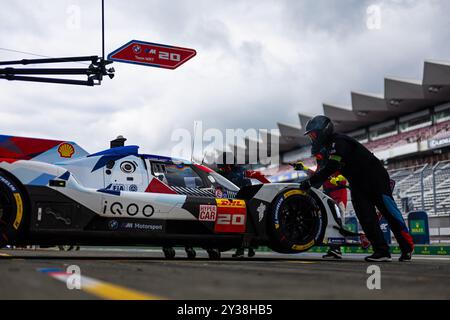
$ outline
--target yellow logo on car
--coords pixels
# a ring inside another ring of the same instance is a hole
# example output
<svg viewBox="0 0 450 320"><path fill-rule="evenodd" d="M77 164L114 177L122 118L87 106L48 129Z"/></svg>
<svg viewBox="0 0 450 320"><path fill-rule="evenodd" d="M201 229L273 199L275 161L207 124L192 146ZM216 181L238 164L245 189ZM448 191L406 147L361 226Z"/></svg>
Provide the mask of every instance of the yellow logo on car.
<svg viewBox="0 0 450 320"><path fill-rule="evenodd" d="M68 143L62 143L58 148L58 152L62 158L71 158L75 152L75 150L74 146Z"/></svg>
<svg viewBox="0 0 450 320"><path fill-rule="evenodd" d="M307 250L308 249L312 247L315 243L315 241L313 240L308 243L304 245L294 245L292 246L292 250L301 251Z"/></svg>
<svg viewBox="0 0 450 320"><path fill-rule="evenodd" d="M218 207L235 208L246 208L246 205L244 200L229 199L217 198L216 197L216 202Z"/></svg>
<svg viewBox="0 0 450 320"><path fill-rule="evenodd" d="M14 196L16 201L17 211L14 223L13 222L13 226L17 231L19 228L22 220L23 212L23 204L22 199L19 193L14 193Z"/></svg>
<svg viewBox="0 0 450 320"><path fill-rule="evenodd" d="M293 190L286 192L284 195L284 197L285 199L291 196L296 195L302 195L302 196L306 195L306 192L299 190Z"/></svg>

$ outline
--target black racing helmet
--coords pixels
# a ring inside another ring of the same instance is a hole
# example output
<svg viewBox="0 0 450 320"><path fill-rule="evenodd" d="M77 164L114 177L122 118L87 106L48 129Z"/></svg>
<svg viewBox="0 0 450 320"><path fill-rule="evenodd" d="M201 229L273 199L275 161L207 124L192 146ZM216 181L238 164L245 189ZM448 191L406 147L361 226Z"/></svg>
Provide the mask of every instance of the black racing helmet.
<svg viewBox="0 0 450 320"><path fill-rule="evenodd" d="M323 147L330 139L334 132L334 125L328 117L320 115L322 116L317 116L310 120L307 124L305 130L305 135L307 135L311 138L313 146Z"/></svg>

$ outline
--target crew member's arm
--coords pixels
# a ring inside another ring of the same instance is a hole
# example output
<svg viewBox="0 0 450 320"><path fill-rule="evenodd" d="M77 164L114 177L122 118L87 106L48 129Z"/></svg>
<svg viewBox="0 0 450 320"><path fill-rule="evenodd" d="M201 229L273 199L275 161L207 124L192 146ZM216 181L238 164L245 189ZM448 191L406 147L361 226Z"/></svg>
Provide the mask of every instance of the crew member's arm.
<svg viewBox="0 0 450 320"><path fill-rule="evenodd" d="M301 161L298 162L292 165L296 171L304 171L309 176L311 176L316 172L312 170Z"/></svg>
<svg viewBox="0 0 450 320"><path fill-rule="evenodd" d="M331 155L327 162L325 166L319 170L313 175L310 177L309 182L310 186L318 188L318 187L322 186L325 181L331 176L337 172L341 167L341 162L342 158L339 156L335 155Z"/></svg>
<svg viewBox="0 0 450 320"><path fill-rule="evenodd" d="M325 162L321 157L325 156L322 154L316 155L317 159L324 163L324 165L320 165L319 168L314 175L311 176L309 180L304 181L301 186L304 189L308 189L311 187L317 188L323 185L324 182L331 176L341 169L343 165L342 158L342 154L350 155L352 151L350 147L344 142L336 142L333 146L328 155L326 155L327 158Z"/></svg>

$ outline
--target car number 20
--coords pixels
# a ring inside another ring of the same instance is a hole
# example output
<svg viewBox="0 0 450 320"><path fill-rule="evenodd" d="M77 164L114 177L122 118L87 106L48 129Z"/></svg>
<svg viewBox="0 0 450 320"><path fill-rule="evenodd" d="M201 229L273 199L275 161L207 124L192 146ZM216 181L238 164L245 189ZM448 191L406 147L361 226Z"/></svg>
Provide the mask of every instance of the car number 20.
<svg viewBox="0 0 450 320"><path fill-rule="evenodd" d="M181 57L180 54L174 53L165 52L161 51L160 53L159 51L159 59L164 60L174 61L177 62L181 61Z"/></svg>
<svg viewBox="0 0 450 320"><path fill-rule="evenodd" d="M217 221L216 223L220 225L244 225L245 223L245 215L243 214L236 214L220 213L222 214L218 214Z"/></svg>

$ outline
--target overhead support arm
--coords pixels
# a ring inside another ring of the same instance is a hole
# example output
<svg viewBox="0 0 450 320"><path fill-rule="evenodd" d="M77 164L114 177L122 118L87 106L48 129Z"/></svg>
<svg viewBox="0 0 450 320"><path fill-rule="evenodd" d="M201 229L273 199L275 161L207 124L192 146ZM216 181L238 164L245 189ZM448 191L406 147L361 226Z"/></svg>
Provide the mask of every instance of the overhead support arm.
<svg viewBox="0 0 450 320"><path fill-rule="evenodd" d="M9 67L0 69L0 79L5 79L11 81L23 81L47 83L52 83L78 85L92 86L101 84L104 76L108 76L111 80L114 76L115 69L113 67L108 69L105 67L113 62L96 56L84 56L82 57L46 58L42 59L27 59L11 61L0 61L0 66L19 65L49 64L58 63L81 62L90 62L89 68L17 68ZM65 79L46 77L34 77L28 75L83 75L87 76L87 80Z"/></svg>

